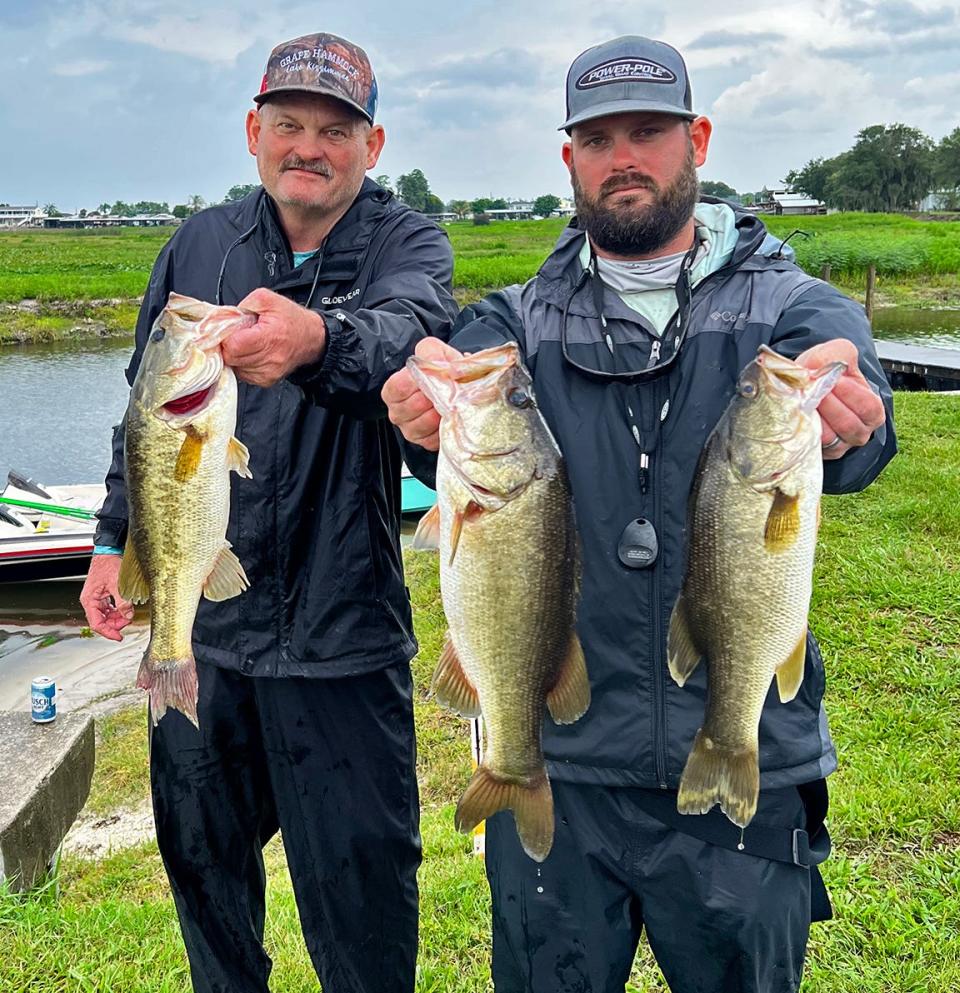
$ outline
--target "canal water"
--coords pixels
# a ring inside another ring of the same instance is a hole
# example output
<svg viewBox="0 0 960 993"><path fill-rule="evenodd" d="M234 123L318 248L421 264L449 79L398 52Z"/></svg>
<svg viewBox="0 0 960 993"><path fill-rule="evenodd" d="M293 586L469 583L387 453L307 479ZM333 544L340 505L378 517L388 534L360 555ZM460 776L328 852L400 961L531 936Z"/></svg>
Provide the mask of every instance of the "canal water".
<svg viewBox="0 0 960 993"><path fill-rule="evenodd" d="M45 484L94 483L102 480L110 459L112 428L122 417L129 393L124 376L131 346L129 341L104 340L43 345L0 346L0 482L11 467ZM79 638L84 618L77 602L79 582L0 586L0 710L4 700L4 675L18 674L14 687L19 695L36 665L56 670L62 660L92 656L82 667L94 672L101 663L97 653L112 648L106 641ZM887 309L876 312L875 337L931 346L960 348L960 310L925 310ZM130 661L142 651L143 621L140 617L125 648ZM13 687L6 687L7 704Z"/></svg>
<svg viewBox="0 0 960 993"><path fill-rule="evenodd" d="M129 359L130 341L107 340L24 346L0 346L0 480L5 479L7 470L13 468L44 484L90 483L102 481L110 460L112 428L122 417L129 393L123 373ZM960 350L960 310L914 310L891 308L878 311L875 317L875 337Z"/></svg>

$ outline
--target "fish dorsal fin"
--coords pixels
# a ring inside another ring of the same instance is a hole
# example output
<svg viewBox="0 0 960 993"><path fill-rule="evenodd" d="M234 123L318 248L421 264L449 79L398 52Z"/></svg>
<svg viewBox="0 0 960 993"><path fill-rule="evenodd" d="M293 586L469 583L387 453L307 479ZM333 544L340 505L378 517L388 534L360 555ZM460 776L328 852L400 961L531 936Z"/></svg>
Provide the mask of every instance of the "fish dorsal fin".
<svg viewBox="0 0 960 993"><path fill-rule="evenodd" d="M185 435L176 462L174 470L174 477L177 482L182 483L186 482L194 476L198 470L200 463L205 437L190 424L185 430Z"/></svg>
<svg viewBox="0 0 960 993"><path fill-rule="evenodd" d="M481 713L479 698L476 690L465 673L448 632L439 661L432 680L430 692L437 702L465 717L479 717Z"/></svg>
<svg viewBox="0 0 960 993"><path fill-rule="evenodd" d="M439 504L435 504L420 518L414 537L412 545L414 550L423 551L438 551L440 542L440 513Z"/></svg>
<svg viewBox="0 0 960 993"><path fill-rule="evenodd" d="M230 437L227 448L227 463L228 469L236 472L243 478L254 478L249 468L249 452L247 448L240 440L235 437Z"/></svg>
<svg viewBox="0 0 960 993"><path fill-rule="evenodd" d="M560 667L557 682L547 695L546 702L552 718L556 724L570 724L579 719L589 707L591 698L589 680L582 648L577 633L571 632L566 656Z"/></svg>
<svg viewBox="0 0 960 993"><path fill-rule="evenodd" d="M229 599L241 593L248 588L249 582L242 566L235 554L231 550L230 543L226 541L218 554L214 567L204 583L203 592L206 599L217 602Z"/></svg>
<svg viewBox="0 0 960 993"><path fill-rule="evenodd" d="M774 491L774 498L766 521L764 533L764 544L767 551L774 552L786 551L795 544L799 536L800 528L799 495L789 496L777 487Z"/></svg>
<svg viewBox="0 0 960 993"><path fill-rule="evenodd" d="M672 611L669 627L667 644L668 666L671 676L681 688L700 662L702 653L695 646L691 632L686 601L682 592Z"/></svg>
<svg viewBox="0 0 960 993"><path fill-rule="evenodd" d="M128 531L118 579L118 591L121 597L135 604L145 603L149 598L150 590L132 541Z"/></svg>
<svg viewBox="0 0 960 993"><path fill-rule="evenodd" d="M776 675L779 697L782 703L786 703L794 699L803 681L806 652L806 628L789 657L776 669Z"/></svg>

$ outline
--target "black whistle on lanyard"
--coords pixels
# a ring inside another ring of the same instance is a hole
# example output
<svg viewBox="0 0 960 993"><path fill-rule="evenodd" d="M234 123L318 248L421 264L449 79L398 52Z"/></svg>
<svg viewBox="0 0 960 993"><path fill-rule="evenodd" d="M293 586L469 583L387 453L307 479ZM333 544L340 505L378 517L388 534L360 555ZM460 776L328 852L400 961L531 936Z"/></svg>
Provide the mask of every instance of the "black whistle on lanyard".
<svg viewBox="0 0 960 993"><path fill-rule="evenodd" d="M619 559L624 566L633 569L641 569L651 567L657 559L659 548L656 532L651 522L641 518L631 522L624 528L619 541L617 550Z"/></svg>

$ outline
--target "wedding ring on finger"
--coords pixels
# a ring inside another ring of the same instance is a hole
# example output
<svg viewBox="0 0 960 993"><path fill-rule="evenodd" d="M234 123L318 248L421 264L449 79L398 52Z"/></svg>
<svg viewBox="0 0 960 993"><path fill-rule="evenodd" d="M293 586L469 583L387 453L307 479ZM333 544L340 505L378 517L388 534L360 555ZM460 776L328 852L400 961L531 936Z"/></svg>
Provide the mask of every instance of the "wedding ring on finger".
<svg viewBox="0 0 960 993"><path fill-rule="evenodd" d="M826 444L822 445L822 451L826 452L834 448L843 443L843 439L838 435L836 435L833 440Z"/></svg>

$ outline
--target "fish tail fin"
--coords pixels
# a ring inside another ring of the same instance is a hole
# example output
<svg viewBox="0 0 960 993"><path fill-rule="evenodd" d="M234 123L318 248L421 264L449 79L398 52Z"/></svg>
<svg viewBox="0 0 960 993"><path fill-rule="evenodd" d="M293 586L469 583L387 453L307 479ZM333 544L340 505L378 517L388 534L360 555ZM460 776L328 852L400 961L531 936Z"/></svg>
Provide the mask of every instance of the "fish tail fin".
<svg viewBox="0 0 960 993"><path fill-rule="evenodd" d="M697 734L680 781L677 806L681 814L704 814L717 803L732 822L743 828L747 826L756 812L759 790L759 769L756 743L740 750L718 745L700 729Z"/></svg>
<svg viewBox="0 0 960 993"><path fill-rule="evenodd" d="M195 661L192 654L183 659L158 663L150 658L149 653L142 660L137 679L137 687L148 692L152 722L155 727L169 708L179 710L199 729L197 709L198 683Z"/></svg>
<svg viewBox="0 0 960 993"><path fill-rule="evenodd" d="M527 855L538 862L543 862L552 847L554 832L554 812L552 790L545 770L531 780L522 783L501 780L482 764L474 774L457 807L455 823L458 830L466 834L482 821L498 811L509 809L513 812L520 841Z"/></svg>

